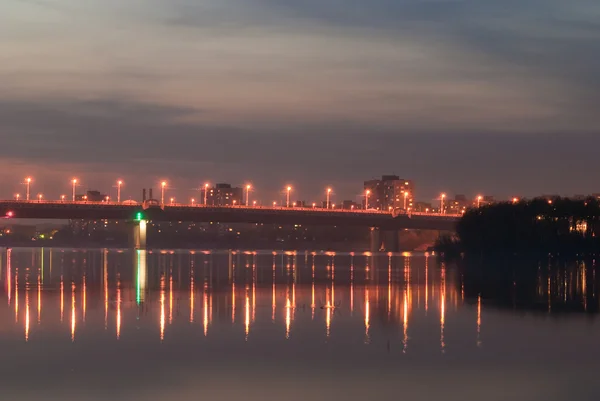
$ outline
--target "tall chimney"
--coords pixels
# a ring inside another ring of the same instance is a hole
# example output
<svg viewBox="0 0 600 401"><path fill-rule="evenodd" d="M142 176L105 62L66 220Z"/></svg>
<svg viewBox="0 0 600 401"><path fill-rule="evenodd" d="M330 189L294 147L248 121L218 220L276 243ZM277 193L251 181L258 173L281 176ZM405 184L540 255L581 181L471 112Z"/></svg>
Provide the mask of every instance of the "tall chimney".
<svg viewBox="0 0 600 401"><path fill-rule="evenodd" d="M151 187L149 190L149 199L154 199L153 196L153 191Z"/></svg>
<svg viewBox="0 0 600 401"><path fill-rule="evenodd" d="M142 192L142 201L145 202L146 200L146 189L144 188Z"/></svg>

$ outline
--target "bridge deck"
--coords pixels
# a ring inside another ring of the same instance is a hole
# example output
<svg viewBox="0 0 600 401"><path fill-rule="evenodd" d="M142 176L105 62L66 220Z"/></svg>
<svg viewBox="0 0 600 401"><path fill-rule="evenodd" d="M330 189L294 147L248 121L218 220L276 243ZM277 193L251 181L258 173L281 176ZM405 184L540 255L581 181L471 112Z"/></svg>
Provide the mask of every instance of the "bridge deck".
<svg viewBox="0 0 600 401"><path fill-rule="evenodd" d="M38 219L82 219L93 220L110 219L131 220L141 211L144 219L158 221L181 221L268 224L290 224L313 225L378 227L384 229L402 229L406 228L442 230L453 230L460 216L417 213L394 215L390 213L373 210L339 210L294 207L290 208L274 207L242 206L166 205L162 208L149 208L144 210L141 205L127 205L115 203L31 201L0 201L0 216L6 216L10 211L13 218Z"/></svg>

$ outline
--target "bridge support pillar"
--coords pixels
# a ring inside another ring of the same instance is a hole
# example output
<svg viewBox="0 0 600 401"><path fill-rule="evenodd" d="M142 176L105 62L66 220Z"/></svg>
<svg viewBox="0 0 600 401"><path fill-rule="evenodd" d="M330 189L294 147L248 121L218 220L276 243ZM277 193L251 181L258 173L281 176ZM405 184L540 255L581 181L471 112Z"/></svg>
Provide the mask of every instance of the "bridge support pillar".
<svg viewBox="0 0 600 401"><path fill-rule="evenodd" d="M142 219L143 220L135 221L134 220L132 229L133 231L132 240L132 244L135 249L146 249L147 245L147 221Z"/></svg>
<svg viewBox="0 0 600 401"><path fill-rule="evenodd" d="M398 230L387 230L382 233L382 248L387 252L399 252L400 248L400 236Z"/></svg>
<svg viewBox="0 0 600 401"><path fill-rule="evenodd" d="M370 251L373 252L385 251L388 252L398 252L400 249L400 234L398 230L382 230L378 228L373 227L370 231Z"/></svg>
<svg viewBox="0 0 600 401"><path fill-rule="evenodd" d="M381 244L381 232L379 228L377 227L371 227L370 230L370 251L373 252L377 252L380 250Z"/></svg>

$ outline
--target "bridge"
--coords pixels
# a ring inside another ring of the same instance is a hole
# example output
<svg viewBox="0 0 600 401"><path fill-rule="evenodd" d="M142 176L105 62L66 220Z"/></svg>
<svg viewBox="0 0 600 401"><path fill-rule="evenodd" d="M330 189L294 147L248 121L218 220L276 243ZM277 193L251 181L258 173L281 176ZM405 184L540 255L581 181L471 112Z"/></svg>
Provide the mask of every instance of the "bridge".
<svg viewBox="0 0 600 401"><path fill-rule="evenodd" d="M393 233L392 239L383 241L390 243L389 250L394 250L398 231L406 229L415 229L453 231L461 215L418 213L393 213L374 210L355 210L290 207L180 205L134 205L110 202L21 201L0 201L0 217L26 219L126 220L133 223L136 248L145 248L146 240L146 221L162 222L171 221L263 224L323 226L349 226L371 228L373 248L379 242L380 233L388 237Z"/></svg>

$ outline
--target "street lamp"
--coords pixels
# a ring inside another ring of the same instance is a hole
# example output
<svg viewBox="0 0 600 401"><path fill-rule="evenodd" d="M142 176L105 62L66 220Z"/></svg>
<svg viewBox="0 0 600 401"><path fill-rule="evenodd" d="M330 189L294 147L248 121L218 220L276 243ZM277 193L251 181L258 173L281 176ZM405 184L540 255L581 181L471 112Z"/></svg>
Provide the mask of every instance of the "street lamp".
<svg viewBox="0 0 600 401"><path fill-rule="evenodd" d="M174 203L175 198L171 197L173 198L170 198L170 205L173 205Z"/></svg>
<svg viewBox="0 0 600 401"><path fill-rule="evenodd" d="M286 207L290 208L290 193L292 189L292 187L290 186L288 186L287 189Z"/></svg>
<svg viewBox="0 0 600 401"><path fill-rule="evenodd" d="M19 201L20 195L21 194L16 194L15 197L16 201Z"/></svg>
<svg viewBox="0 0 600 401"><path fill-rule="evenodd" d="M316 208L316 203L313 203L312 206L314 208Z"/></svg>
<svg viewBox="0 0 600 401"><path fill-rule="evenodd" d="M76 186L78 181L75 177L72 181L72 201L75 202L76 198Z"/></svg>
<svg viewBox="0 0 600 401"><path fill-rule="evenodd" d="M236 206L237 201L235 200L233 200L233 206Z"/></svg>
<svg viewBox="0 0 600 401"><path fill-rule="evenodd" d="M478 195L477 198L477 208L481 207L480 206L480 204L483 198L481 195Z"/></svg>
<svg viewBox="0 0 600 401"><path fill-rule="evenodd" d="M331 205L331 209L335 209L335 203L334 203L332 204Z"/></svg>
<svg viewBox="0 0 600 401"><path fill-rule="evenodd" d="M445 192L444 194L443 192L440 197L440 214L444 214L444 200L446 196Z"/></svg>
<svg viewBox="0 0 600 401"><path fill-rule="evenodd" d="M249 184L247 185L246 186L246 195L245 202L246 206L249 206L249 194L251 187L251 185Z"/></svg>
<svg viewBox="0 0 600 401"><path fill-rule="evenodd" d="M369 196L371 192L371 191L367 189L365 192L365 209L366 211L369 207Z"/></svg>
<svg viewBox="0 0 600 401"><path fill-rule="evenodd" d="M193 197L191 200L191 206L194 206L195 203L195 199Z"/></svg>
<svg viewBox="0 0 600 401"><path fill-rule="evenodd" d="M65 195L61 195L61 202L64 202L65 200Z"/></svg>
<svg viewBox="0 0 600 401"><path fill-rule="evenodd" d="M117 183L117 203L120 203L121 201L121 187L123 183L122 180L118 180Z"/></svg>
<svg viewBox="0 0 600 401"><path fill-rule="evenodd" d="M38 200L40 203L43 197L43 195L42 194L38 194Z"/></svg>
<svg viewBox="0 0 600 401"><path fill-rule="evenodd" d="M256 207L257 203L257 202L255 199L253 202L253 206Z"/></svg>
<svg viewBox="0 0 600 401"><path fill-rule="evenodd" d="M332 189L331 188L327 188L326 199L326 208L329 209L330 205L330 195L332 191Z"/></svg>
<svg viewBox="0 0 600 401"><path fill-rule="evenodd" d="M515 196L512 200L513 203L518 203L519 199L516 197Z"/></svg>
<svg viewBox="0 0 600 401"><path fill-rule="evenodd" d="M204 188L204 204L206 207L207 203L207 196L209 185L208 183L205 183Z"/></svg>
<svg viewBox="0 0 600 401"><path fill-rule="evenodd" d="M161 184L161 205L164 206L164 200L165 188L167 184L167 182L166 181L162 181Z"/></svg>
<svg viewBox="0 0 600 401"><path fill-rule="evenodd" d="M273 207L275 208L277 204L277 203L275 200L273 203Z"/></svg>
<svg viewBox="0 0 600 401"><path fill-rule="evenodd" d="M105 198L106 203L108 203L110 199L109 195L108 197L107 195Z"/></svg>
<svg viewBox="0 0 600 401"><path fill-rule="evenodd" d="M27 177L25 181L26 183L26 200L29 201L30 199L30 185L32 181L32 179L31 177Z"/></svg>

